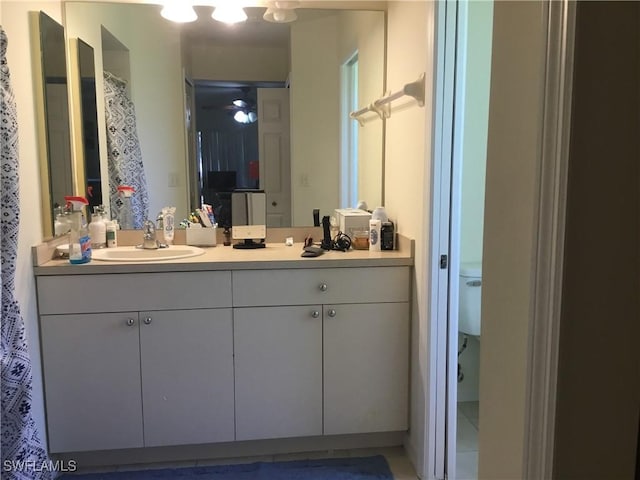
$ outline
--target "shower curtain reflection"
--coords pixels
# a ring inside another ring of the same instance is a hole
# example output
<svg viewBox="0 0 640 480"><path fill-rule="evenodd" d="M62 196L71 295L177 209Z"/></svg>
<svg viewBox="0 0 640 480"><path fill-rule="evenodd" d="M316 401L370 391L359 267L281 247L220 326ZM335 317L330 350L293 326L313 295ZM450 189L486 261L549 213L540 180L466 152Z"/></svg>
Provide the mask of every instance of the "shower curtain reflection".
<svg viewBox="0 0 640 480"><path fill-rule="evenodd" d="M127 94L125 81L106 71L104 71L105 109L107 136L108 163L111 218L119 219L123 204L116 188L121 185L127 185L133 187L135 192L132 198L131 206L134 229L141 229L149 214L149 204L147 184L143 165L142 154L138 137L135 110L134 104Z"/></svg>

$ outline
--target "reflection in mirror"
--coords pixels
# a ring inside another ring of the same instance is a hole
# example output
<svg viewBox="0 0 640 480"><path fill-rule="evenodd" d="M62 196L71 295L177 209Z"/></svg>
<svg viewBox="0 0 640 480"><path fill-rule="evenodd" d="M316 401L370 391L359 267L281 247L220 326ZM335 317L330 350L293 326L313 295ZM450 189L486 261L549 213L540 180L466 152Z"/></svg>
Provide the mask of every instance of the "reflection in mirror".
<svg viewBox="0 0 640 480"><path fill-rule="evenodd" d="M53 221L52 210L59 206L64 206L64 195L73 195L74 191L73 173L71 159L71 145L69 123L69 110L67 84L67 68L66 64L64 28L54 20L41 11L38 17L41 56L42 78L44 101L44 124L46 135L46 162L41 163L42 173L42 184L46 190L43 194L43 217L45 221L43 227L45 238L53 234Z"/></svg>
<svg viewBox="0 0 640 480"><path fill-rule="evenodd" d="M94 206L102 205L102 186L98 134L96 91L94 52L93 48L78 38L78 66L80 81L80 91L82 123L82 143L84 158L84 167L86 187L86 197L89 202L89 206L92 212Z"/></svg>
<svg viewBox="0 0 640 480"><path fill-rule="evenodd" d="M351 206L340 186L345 161L344 145L355 141L358 154L356 179L351 182L358 190L351 196L374 206L382 204L382 121L372 122L358 131L357 138L348 138L345 133L354 122L342 113L341 99L344 88L340 74L342 66L358 53L358 96L365 101L384 94L384 12L298 9L298 21L280 26L280 34L264 37L264 31L273 24L263 21L264 7L246 8L250 20L231 29L210 18L210 7L196 7L200 20L188 25L177 25L162 19L158 5L70 1L65 3L65 20L69 35L79 36L98 46L100 26L107 28L130 49L130 86L138 117L139 138L146 168L151 216L166 205L176 206L177 218L184 218L199 203L198 186L206 191L209 172L234 171L227 166L200 168L196 145L197 131L192 137L184 126L199 125L199 110L184 102L196 96L190 91L191 85L230 83L234 86L267 82L288 83L286 103L278 105L270 99L257 100L258 129L266 127L283 112L290 112L290 126L276 138L267 131L258 141L258 188L266 190L269 225L312 225L314 208L328 215L337 207ZM105 146L102 91L101 79L97 78L100 145ZM100 49L96 47L96 70L101 73L103 66ZM105 153L101 147L103 183L105 179ZM284 200L274 196L274 189L284 192ZM265 154L277 161L270 169ZM284 213L269 210L283 205ZM256 172L256 162L247 171Z"/></svg>

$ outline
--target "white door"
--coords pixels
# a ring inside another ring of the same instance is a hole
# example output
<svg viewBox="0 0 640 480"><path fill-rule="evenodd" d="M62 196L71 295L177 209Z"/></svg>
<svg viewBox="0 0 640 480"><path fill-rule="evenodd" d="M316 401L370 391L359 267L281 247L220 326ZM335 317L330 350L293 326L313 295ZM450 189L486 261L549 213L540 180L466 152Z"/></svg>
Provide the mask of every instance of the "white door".
<svg viewBox="0 0 640 480"><path fill-rule="evenodd" d="M258 88L258 124L259 146L259 187L266 192L267 204L267 227L284 227L291 226L291 189L290 154L289 88Z"/></svg>
<svg viewBox="0 0 640 480"><path fill-rule="evenodd" d="M346 304L325 305L323 311L324 435L336 435L408 430L408 376L398 372L409 372L409 303L396 303Z"/></svg>
<svg viewBox="0 0 640 480"><path fill-rule="evenodd" d="M322 418L322 307L318 305L302 306L242 308L234 308L234 333L236 424L236 441L321 435L323 431Z"/></svg>
<svg viewBox="0 0 640 480"><path fill-rule="evenodd" d="M445 479L456 479L457 381L457 310L459 257L459 197L456 193L459 187L459 169L455 167L454 137L455 133L456 75L456 42L458 14L458 0L449 0L445 2L438 2L436 7L438 31L436 35L437 73L434 112L434 145L433 200L433 220L430 283L431 321L434 326L434 336L430 344L436 353L435 375L430 381L430 414L433 419L425 430L425 465L432 465L432 470L424 473L425 478Z"/></svg>
<svg viewBox="0 0 640 480"><path fill-rule="evenodd" d="M51 453L143 447L142 402L140 388L139 332L137 312L114 313L62 315L45 315L41 316L42 349L47 415L48 445Z"/></svg>
<svg viewBox="0 0 640 480"><path fill-rule="evenodd" d="M146 447L183 444L197 444L235 440L234 413L234 399L232 314L231 309L196 309L188 310L140 312L140 350L142 381L144 432L144 443Z"/></svg>

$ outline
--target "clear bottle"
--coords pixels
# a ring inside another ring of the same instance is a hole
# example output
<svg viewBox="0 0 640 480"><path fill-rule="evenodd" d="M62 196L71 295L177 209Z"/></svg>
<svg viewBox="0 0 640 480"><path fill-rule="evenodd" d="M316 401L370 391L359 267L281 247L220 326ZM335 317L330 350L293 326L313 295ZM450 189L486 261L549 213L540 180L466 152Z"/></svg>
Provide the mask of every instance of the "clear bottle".
<svg viewBox="0 0 640 480"><path fill-rule="evenodd" d="M116 220L106 222L106 236L107 246L110 248L117 247L117 232L118 226Z"/></svg>
<svg viewBox="0 0 640 480"><path fill-rule="evenodd" d="M65 199L72 207L69 217L70 221L69 246L69 260L71 264L79 264L88 263L91 259L91 241L83 211L84 206L88 204L87 200L82 197L65 197Z"/></svg>
<svg viewBox="0 0 640 480"><path fill-rule="evenodd" d="M131 198L135 190L133 187L125 185L119 185L118 190L122 203L121 207L120 212L119 224L121 229L134 229L132 207L132 200Z"/></svg>
<svg viewBox="0 0 640 480"><path fill-rule="evenodd" d="M89 225L89 231L91 239L92 248L104 248L107 246L106 231L106 223L104 219L104 208L100 205L95 207L91 218L91 222Z"/></svg>
<svg viewBox="0 0 640 480"><path fill-rule="evenodd" d="M54 227L54 236L60 236L69 233L70 227L70 223L68 213L64 208L59 206L54 209L55 216Z"/></svg>

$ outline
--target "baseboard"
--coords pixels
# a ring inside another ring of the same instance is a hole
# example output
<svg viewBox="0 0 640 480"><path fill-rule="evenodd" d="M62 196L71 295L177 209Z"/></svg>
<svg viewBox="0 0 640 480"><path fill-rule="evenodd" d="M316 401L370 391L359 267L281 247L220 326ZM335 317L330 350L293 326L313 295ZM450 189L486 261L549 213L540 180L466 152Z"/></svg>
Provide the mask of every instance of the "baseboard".
<svg viewBox="0 0 640 480"><path fill-rule="evenodd" d="M67 462L72 460L84 468L89 467L125 465L164 462L209 460L227 458L250 457L314 451L325 451L362 448L376 448L402 446L405 438L405 431L377 433L277 439L180 446L129 449L104 451L76 452L60 454L51 454L52 459Z"/></svg>

